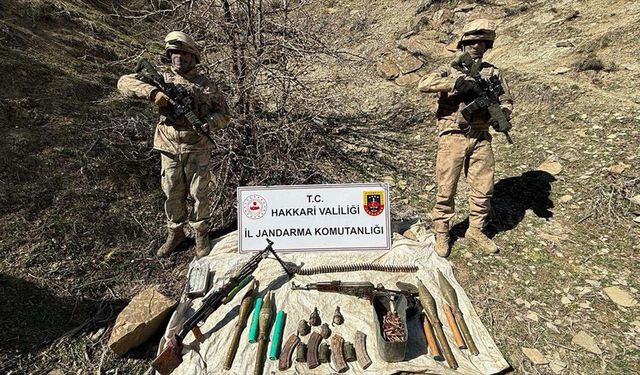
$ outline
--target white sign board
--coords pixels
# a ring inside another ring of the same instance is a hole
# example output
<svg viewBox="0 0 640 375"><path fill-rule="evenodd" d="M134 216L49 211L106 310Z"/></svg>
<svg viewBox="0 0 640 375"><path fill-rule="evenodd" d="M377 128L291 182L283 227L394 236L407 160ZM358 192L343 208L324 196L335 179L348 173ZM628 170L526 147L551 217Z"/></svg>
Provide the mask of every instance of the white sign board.
<svg viewBox="0 0 640 375"><path fill-rule="evenodd" d="M389 196L387 185L383 183L363 183L357 184L309 185L257 187L239 187L237 192L238 202L238 211L239 253L265 249L267 238L273 241L275 250L291 252L296 251L369 250L389 250L391 243Z"/></svg>

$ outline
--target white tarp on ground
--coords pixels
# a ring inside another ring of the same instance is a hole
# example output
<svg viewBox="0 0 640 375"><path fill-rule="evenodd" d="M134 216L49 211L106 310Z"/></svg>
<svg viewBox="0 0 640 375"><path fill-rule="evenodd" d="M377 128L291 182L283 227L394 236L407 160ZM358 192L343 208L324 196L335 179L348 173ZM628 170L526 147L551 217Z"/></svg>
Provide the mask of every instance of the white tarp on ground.
<svg viewBox="0 0 640 375"><path fill-rule="evenodd" d="M396 289L396 281L402 281L415 284L416 276L420 278L435 298L444 330L459 366L457 370L450 370L445 361L439 362L425 355L426 343L417 319L413 319L408 323L410 334L405 361L394 363L384 362L377 351L372 308L366 300L341 294L291 290L289 281L277 261L271 258L263 260L254 274L260 285L261 294L268 286L274 293L276 309L287 313L282 342L297 330L297 322L301 319L307 320L314 307L318 307L322 321L330 323L336 306L340 306L345 322L339 326L331 327L333 333L340 334L346 341L355 342L355 331L362 330L367 336L367 350L374 364L364 371L357 362L349 363L347 374L392 374L400 372L443 374L491 374L507 369L508 365L487 330L482 324L465 292L455 279L449 262L433 252L433 237L421 227L413 226L412 231L417 232L419 242L394 234L392 249L388 251L308 253L280 254L283 260L311 267L320 265L371 262L378 264L415 265L420 268L417 274L391 273L368 271L298 276L294 280L297 284L336 280L347 281L369 281L375 284L381 283L389 289ZM228 305L223 305L207 319L201 329L206 338L202 344L195 343L192 332L186 337L183 362L173 374L251 374L254 370L257 344L248 344L248 327L243 331L237 355L230 371L223 370L222 365L237 318L239 302L244 294L244 289ZM457 291L460 307L480 353L477 357L470 355L467 350L460 350L455 347L453 337L441 308L445 300L439 292L436 269L440 269ZM237 255L237 231L218 240L210 255L204 258L216 272L213 285L221 285L224 278L229 277L234 268L242 265L251 255ZM296 363L294 351L293 366L287 371L278 371L278 360L266 360L264 373L301 374L329 374L335 372L329 364L323 364L311 371L304 363ZM201 304L197 299L191 307L189 302L181 303L170 322L164 337L170 337L180 322ZM306 343L310 335L305 335L300 341ZM274 249L278 248L275 238Z"/></svg>

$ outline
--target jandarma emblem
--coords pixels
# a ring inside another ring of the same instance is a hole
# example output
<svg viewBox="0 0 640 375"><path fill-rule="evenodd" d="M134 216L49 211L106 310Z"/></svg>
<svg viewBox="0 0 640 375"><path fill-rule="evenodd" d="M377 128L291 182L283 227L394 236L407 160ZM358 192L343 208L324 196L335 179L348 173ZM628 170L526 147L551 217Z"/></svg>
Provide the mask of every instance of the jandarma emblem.
<svg viewBox="0 0 640 375"><path fill-rule="evenodd" d="M266 214L267 210L267 202L263 197L259 195L254 194L247 197L243 202L243 211L246 216L251 219L260 219Z"/></svg>
<svg viewBox="0 0 640 375"><path fill-rule="evenodd" d="M363 192L364 209L367 214L371 216L376 216L382 213L384 209L384 191L367 191Z"/></svg>

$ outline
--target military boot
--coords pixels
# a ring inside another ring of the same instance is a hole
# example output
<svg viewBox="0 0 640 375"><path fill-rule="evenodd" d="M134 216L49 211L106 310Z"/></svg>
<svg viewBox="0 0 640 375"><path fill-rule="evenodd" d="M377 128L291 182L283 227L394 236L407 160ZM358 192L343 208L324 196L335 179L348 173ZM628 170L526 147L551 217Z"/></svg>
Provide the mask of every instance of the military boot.
<svg viewBox="0 0 640 375"><path fill-rule="evenodd" d="M175 230L169 229L167 238L165 242L159 249L156 255L159 257L165 257L169 255L179 245L186 240L186 236L182 227Z"/></svg>
<svg viewBox="0 0 640 375"><path fill-rule="evenodd" d="M208 255L210 251L210 244L208 235L207 231L202 233L197 233L196 236L196 243L195 248L196 256L199 258L203 257Z"/></svg>
<svg viewBox="0 0 640 375"><path fill-rule="evenodd" d="M466 238L476 243L485 253L490 254L494 254L500 251L499 250L498 246L478 228L469 227L466 232L465 237Z"/></svg>
<svg viewBox="0 0 640 375"><path fill-rule="evenodd" d="M436 233L436 238L435 251L438 255L442 257L446 257L449 255L450 251L450 237L448 232L444 232L442 233Z"/></svg>

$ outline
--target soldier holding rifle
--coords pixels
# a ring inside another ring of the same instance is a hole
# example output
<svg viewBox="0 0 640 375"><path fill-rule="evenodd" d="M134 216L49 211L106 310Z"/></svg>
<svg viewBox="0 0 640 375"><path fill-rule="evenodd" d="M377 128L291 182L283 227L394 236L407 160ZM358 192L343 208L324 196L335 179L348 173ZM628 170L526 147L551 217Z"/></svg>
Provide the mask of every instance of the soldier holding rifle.
<svg viewBox="0 0 640 375"><path fill-rule="evenodd" d="M457 46L461 53L450 65L441 68L422 78L418 85L421 91L429 93L438 93L438 106L436 114L439 134L436 167L437 197L432 213L434 228L436 232L436 253L445 258L450 252L450 222L455 212L455 196L460 175L463 170L469 186L469 226L465 237L473 241L486 253L495 253L499 251L498 246L483 232L490 210L490 203L494 186L494 158L489 130L490 126L508 135L509 119L512 109L512 101L508 87L497 67L483 60L483 56L488 49L492 48L496 35L494 22L486 19L477 19L467 24L464 28ZM493 90L497 86L498 90Z"/></svg>
<svg viewBox="0 0 640 375"><path fill-rule="evenodd" d="M118 88L122 94L128 97L145 99L155 103L159 107L160 119L156 127L154 138L154 149L161 152L161 184L166 197L165 204L168 232L167 239L157 252L158 257L168 256L186 237L183 227L187 220L196 233L196 255L200 257L208 254L210 250L208 234L210 213L207 194L210 180L209 159L212 146L209 132L225 127L230 119L228 106L223 95L208 77L198 72L196 66L200 61L200 53L196 44L192 37L180 31L172 31L165 38L165 58L171 62L171 71L163 73L161 78L166 87L178 88L187 94L188 98L182 98L188 102L190 119L186 115L172 116L181 105L166 92L139 74L123 75L118 82ZM193 212L188 214L186 200L189 193L194 199ZM202 124L195 126L194 119Z"/></svg>

